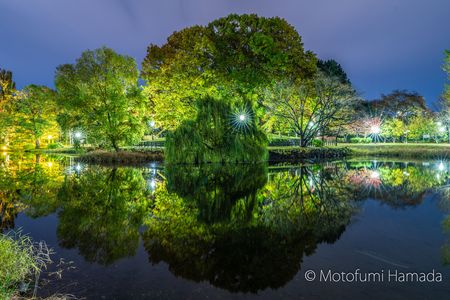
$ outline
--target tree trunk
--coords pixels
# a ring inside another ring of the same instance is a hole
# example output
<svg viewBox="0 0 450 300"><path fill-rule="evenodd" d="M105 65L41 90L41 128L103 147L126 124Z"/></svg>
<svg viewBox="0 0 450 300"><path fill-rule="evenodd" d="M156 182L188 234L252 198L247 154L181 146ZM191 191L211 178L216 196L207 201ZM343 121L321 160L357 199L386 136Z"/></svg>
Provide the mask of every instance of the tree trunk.
<svg viewBox="0 0 450 300"><path fill-rule="evenodd" d="M111 143L112 141L112 145L116 152L119 152L120 149L118 145L117 144L116 140L112 140Z"/></svg>
<svg viewBox="0 0 450 300"><path fill-rule="evenodd" d="M41 140L37 139L35 141L35 149L40 149L40 141Z"/></svg>

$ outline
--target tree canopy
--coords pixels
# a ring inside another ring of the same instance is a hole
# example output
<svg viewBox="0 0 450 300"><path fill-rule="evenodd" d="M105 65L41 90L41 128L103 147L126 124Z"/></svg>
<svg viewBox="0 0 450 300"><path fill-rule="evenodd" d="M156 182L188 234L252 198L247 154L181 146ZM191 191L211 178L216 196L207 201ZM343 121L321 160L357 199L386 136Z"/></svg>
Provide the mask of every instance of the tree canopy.
<svg viewBox="0 0 450 300"><path fill-rule="evenodd" d="M128 145L138 142L143 135L146 127L146 119L147 103L142 95L138 82L139 74L136 63L133 58L117 54L111 49L105 47L90 51L84 51L75 64L67 64L57 67L55 82L58 95L58 105L63 110L58 121L66 131L75 128L81 128L91 144L108 148L114 148L117 152L121 146Z"/></svg>
<svg viewBox="0 0 450 300"><path fill-rule="evenodd" d="M294 28L284 20L276 17L266 18L255 15L232 15L218 19L205 26L193 26L174 33L169 37L166 44L159 46L152 44L148 47L147 55L142 65L142 76L147 81L146 94L150 98L153 116L158 125L166 129L173 129L180 125L182 121L196 119L196 100L210 96L222 98L226 100L245 95L249 100L256 100L255 89L276 79L287 78L307 78L316 73L316 59L313 53L304 50L301 38Z"/></svg>

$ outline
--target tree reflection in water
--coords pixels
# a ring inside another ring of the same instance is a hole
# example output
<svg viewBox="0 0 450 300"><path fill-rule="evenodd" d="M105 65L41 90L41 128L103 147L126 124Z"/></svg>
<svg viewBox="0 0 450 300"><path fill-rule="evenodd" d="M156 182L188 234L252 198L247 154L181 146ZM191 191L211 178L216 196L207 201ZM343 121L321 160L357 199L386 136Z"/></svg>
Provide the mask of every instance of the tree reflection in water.
<svg viewBox="0 0 450 300"><path fill-rule="evenodd" d="M0 159L0 231L14 228L15 218L22 212L31 217L36 218L57 212L58 216L57 235L61 246L76 249L88 261L106 265L135 254L141 235L151 263L166 262L175 275L195 281L207 281L215 286L236 292L255 292L269 288L278 288L290 281L300 269L303 257L313 254L319 243L334 243L342 234L363 200L371 198L396 208L420 204L428 192L438 191L442 194L441 209L448 212L448 176L446 163L415 164L400 162L339 162L302 166L232 165L167 166L165 172L151 163L148 168L116 168L71 164L64 159L35 156L30 157L19 156ZM450 261L450 247L446 244L442 247L444 263ZM449 231L448 218L443 221L443 229Z"/></svg>
<svg viewBox="0 0 450 300"><path fill-rule="evenodd" d="M66 179L59 193L60 206L59 221L57 232L61 246L68 248L77 248L82 256L88 261L107 265L121 258L134 255L139 245L139 230L144 216L148 210L149 194L146 188L146 183L140 170L131 168L106 168L97 166L88 168L79 176L73 175Z"/></svg>
<svg viewBox="0 0 450 300"><path fill-rule="evenodd" d="M266 165L246 165L215 168L215 166L185 167L184 170L167 168L168 188L163 183L157 188L151 217L147 221L148 229L143 235L145 245L152 263L163 261L168 263L171 271L178 276L197 281L207 280L214 285L231 291L254 292L267 288L277 288L283 286L298 272L303 256L312 254L320 242L334 242L344 230L354 210L352 202L343 193L339 194L338 178L330 174L323 174L323 169L314 170L304 167L297 168L286 172L276 172L268 175Z"/></svg>

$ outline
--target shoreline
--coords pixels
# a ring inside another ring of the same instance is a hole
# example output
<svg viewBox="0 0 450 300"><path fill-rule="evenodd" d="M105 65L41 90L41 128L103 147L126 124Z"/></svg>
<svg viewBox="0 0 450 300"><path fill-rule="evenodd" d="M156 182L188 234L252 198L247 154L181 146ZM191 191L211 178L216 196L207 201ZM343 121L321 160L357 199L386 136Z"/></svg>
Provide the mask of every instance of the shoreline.
<svg viewBox="0 0 450 300"><path fill-rule="evenodd" d="M285 147L268 147L269 156L267 162L291 162L303 160L316 161L333 160L347 158L372 158L383 157L388 158L445 159L450 157L450 144L381 144L339 144L338 146L312 147L302 148L293 146ZM95 150L82 153L74 151L73 149L68 148L66 149L43 149L26 151L29 153L53 155L74 155L79 162L106 164L140 164L150 162L164 162L164 149L125 149L118 152L102 150Z"/></svg>

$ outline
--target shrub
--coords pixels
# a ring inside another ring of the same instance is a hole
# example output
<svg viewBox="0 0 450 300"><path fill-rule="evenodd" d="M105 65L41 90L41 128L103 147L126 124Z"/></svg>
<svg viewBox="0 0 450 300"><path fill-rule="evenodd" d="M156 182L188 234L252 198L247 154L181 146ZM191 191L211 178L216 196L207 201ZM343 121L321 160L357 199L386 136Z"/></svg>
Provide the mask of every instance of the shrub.
<svg viewBox="0 0 450 300"><path fill-rule="evenodd" d="M371 143L372 141L372 139L368 137L364 138L358 137L354 137L350 139L350 142L353 143Z"/></svg>
<svg viewBox="0 0 450 300"><path fill-rule="evenodd" d="M312 146L317 147L323 147L324 144L322 140L316 139L315 138L312 142Z"/></svg>
<svg viewBox="0 0 450 300"><path fill-rule="evenodd" d="M57 149L65 147L60 143L51 143L53 144L48 144L47 148L50 149Z"/></svg>

